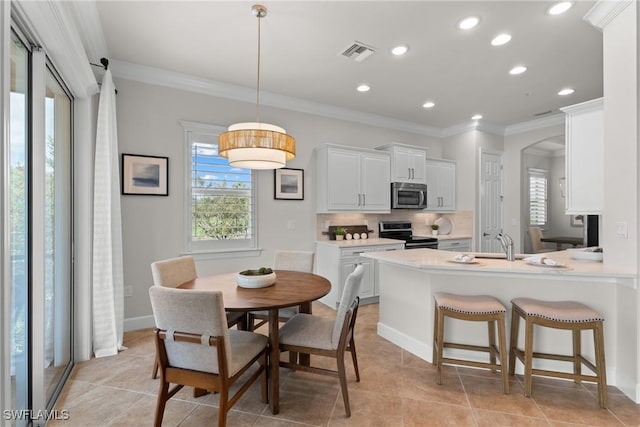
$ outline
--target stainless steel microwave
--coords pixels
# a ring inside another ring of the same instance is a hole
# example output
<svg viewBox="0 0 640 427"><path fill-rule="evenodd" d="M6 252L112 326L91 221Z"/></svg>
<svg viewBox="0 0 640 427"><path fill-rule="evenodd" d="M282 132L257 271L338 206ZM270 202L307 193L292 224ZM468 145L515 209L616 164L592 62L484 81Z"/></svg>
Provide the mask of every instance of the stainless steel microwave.
<svg viewBox="0 0 640 427"><path fill-rule="evenodd" d="M427 186L424 184L399 182L391 183L391 208L398 209L425 209L427 206Z"/></svg>

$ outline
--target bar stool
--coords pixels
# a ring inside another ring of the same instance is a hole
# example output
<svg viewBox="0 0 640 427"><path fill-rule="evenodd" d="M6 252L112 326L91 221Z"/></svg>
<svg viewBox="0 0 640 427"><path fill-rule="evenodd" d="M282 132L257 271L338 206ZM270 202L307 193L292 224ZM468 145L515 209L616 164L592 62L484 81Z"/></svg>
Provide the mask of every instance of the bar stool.
<svg viewBox="0 0 640 427"><path fill-rule="evenodd" d="M437 292L433 294L435 302L433 356L433 363L437 369L437 383L442 385L442 364L450 364L486 368L494 372L500 370L502 377L504 394L509 394L509 383L506 365L506 356L507 352L505 319L506 309L502 303L492 296L480 295L467 296L441 292ZM444 330L445 316L466 321L483 321L488 322L488 328L489 346L483 346L444 342ZM483 362L443 357L443 348L450 348L489 352L490 362ZM498 332L499 347L496 347L496 339L495 335L496 321ZM501 362L496 364L496 355Z"/></svg>
<svg viewBox="0 0 640 427"><path fill-rule="evenodd" d="M571 301L563 301L555 302L538 300L527 298L517 298L512 300L512 316L510 346L509 375L515 375L516 356L524 365L524 395L530 397L532 393L532 375L540 375L560 378L573 379L577 384L583 380L595 381L598 385L599 406L606 409L607 403L606 374L603 327L604 318L599 313L582 303ZM573 356L533 352L534 325L572 331L573 339ZM533 369L532 364L534 358L546 359L572 362L574 367L573 373ZM582 330L594 330L595 365L581 355L581 334ZM521 317L525 319L525 335L524 350L518 349L519 321ZM581 371L582 364L588 367L596 376L583 375Z"/></svg>

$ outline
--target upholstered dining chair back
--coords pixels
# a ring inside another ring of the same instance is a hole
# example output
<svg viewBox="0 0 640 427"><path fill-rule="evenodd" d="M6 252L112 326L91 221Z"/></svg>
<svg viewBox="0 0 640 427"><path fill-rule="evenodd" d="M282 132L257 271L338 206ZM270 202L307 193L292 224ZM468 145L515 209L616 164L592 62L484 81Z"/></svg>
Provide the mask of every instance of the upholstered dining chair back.
<svg viewBox="0 0 640 427"><path fill-rule="evenodd" d="M154 285L158 286L175 288L185 282L195 279L197 276L196 268L194 259L190 256L182 256L184 257L179 257L155 262L151 264L152 273Z"/></svg>
<svg viewBox="0 0 640 427"><path fill-rule="evenodd" d="M304 272L313 273L314 252L306 251L280 250L276 250L274 260L274 269L279 270L287 270Z"/></svg>
<svg viewBox="0 0 640 427"><path fill-rule="evenodd" d="M532 253L539 253L547 251L544 246L543 242L541 240L543 237L542 230L538 227L529 227L529 234L532 246Z"/></svg>
<svg viewBox="0 0 640 427"><path fill-rule="evenodd" d="M360 263L351 274L346 279L335 321L332 334L332 344L333 348L337 348L339 343L346 316L359 292L364 272L364 266Z"/></svg>
<svg viewBox="0 0 640 427"><path fill-rule="evenodd" d="M158 286L152 286L149 291L156 327L162 330L196 334L212 337L223 337L226 359L229 364L232 360L232 351L230 343L226 316L221 291L206 291L184 290ZM170 365L175 367L218 374L217 348L207 345L194 345L190 343L173 341L169 338L165 340L165 346Z"/></svg>

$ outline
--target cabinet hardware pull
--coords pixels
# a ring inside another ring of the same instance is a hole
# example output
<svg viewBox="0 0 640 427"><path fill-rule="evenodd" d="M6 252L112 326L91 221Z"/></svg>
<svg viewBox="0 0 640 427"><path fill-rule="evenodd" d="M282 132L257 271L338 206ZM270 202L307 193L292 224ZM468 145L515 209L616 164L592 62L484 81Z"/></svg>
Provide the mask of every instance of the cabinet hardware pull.
<svg viewBox="0 0 640 427"><path fill-rule="evenodd" d="M363 201L362 206L366 206L366 194L364 194L362 195Z"/></svg>

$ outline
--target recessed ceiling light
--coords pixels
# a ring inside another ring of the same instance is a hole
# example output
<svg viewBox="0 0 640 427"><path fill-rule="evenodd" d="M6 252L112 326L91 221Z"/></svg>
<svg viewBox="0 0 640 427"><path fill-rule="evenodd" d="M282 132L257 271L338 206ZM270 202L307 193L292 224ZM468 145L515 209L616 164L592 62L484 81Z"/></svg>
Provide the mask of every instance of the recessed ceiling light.
<svg viewBox="0 0 640 427"><path fill-rule="evenodd" d="M479 120L483 118L483 116L479 114L476 114L470 118L473 120Z"/></svg>
<svg viewBox="0 0 640 427"><path fill-rule="evenodd" d="M435 103L431 101L427 101L421 106L426 109L433 108L435 105Z"/></svg>
<svg viewBox="0 0 640 427"><path fill-rule="evenodd" d="M475 16L471 16L463 19L458 22L458 28L462 29L463 30L468 30L473 28L478 25L479 21L479 18Z"/></svg>
<svg viewBox="0 0 640 427"><path fill-rule="evenodd" d="M523 66L514 66L509 72L509 74L514 75L516 75L524 73L527 69L527 67Z"/></svg>
<svg viewBox="0 0 640 427"><path fill-rule="evenodd" d="M503 45L507 43L511 40L512 36L506 33L503 33L498 35L491 41L491 45L495 46L499 46Z"/></svg>
<svg viewBox="0 0 640 427"><path fill-rule="evenodd" d="M357 87L357 91L362 92L366 92L370 90L370 88L369 86L365 84L362 84Z"/></svg>
<svg viewBox="0 0 640 427"><path fill-rule="evenodd" d="M563 96L569 95L573 93L574 93L574 89L568 88L567 88L560 90L558 93L558 95Z"/></svg>
<svg viewBox="0 0 640 427"><path fill-rule="evenodd" d="M571 1L560 1L551 6L547 9L547 13L551 15L559 15L564 13L568 10L573 6L573 2Z"/></svg>
<svg viewBox="0 0 640 427"><path fill-rule="evenodd" d="M405 54L408 50L408 46L404 45L400 45L395 47L391 50L391 52L392 54L398 56Z"/></svg>

